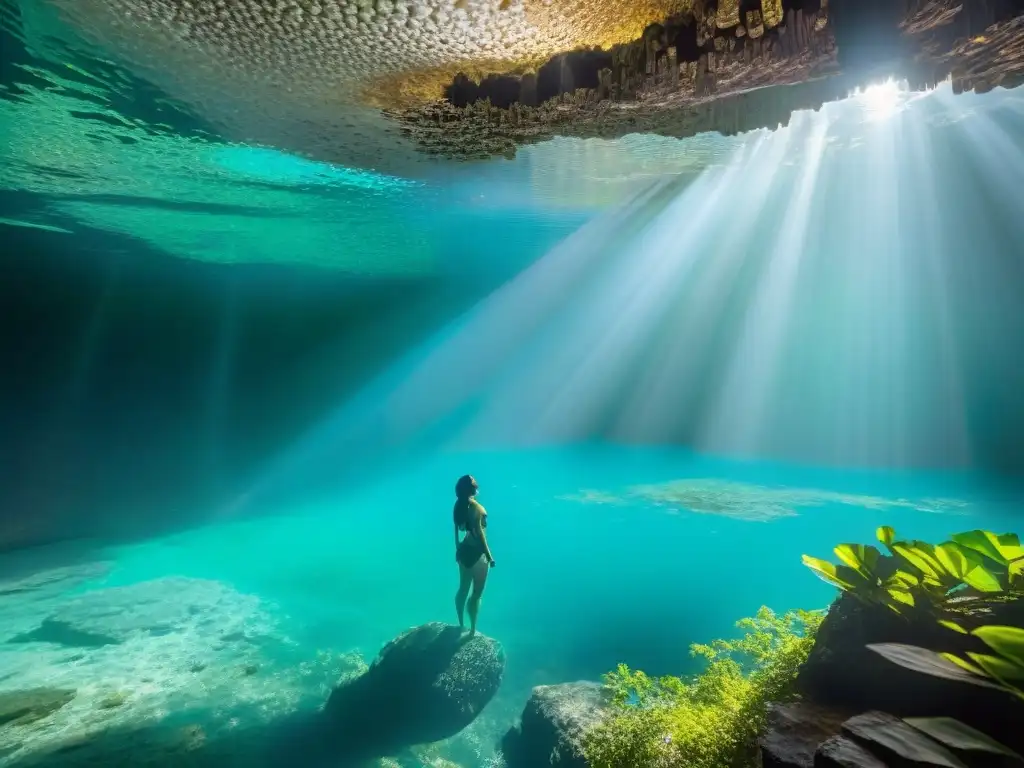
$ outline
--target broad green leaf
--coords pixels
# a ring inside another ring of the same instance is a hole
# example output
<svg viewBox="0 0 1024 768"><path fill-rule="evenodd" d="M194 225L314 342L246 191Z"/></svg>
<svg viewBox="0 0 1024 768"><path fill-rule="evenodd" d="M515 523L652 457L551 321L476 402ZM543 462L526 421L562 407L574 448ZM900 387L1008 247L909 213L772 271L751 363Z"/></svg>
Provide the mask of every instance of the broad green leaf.
<svg viewBox="0 0 1024 768"><path fill-rule="evenodd" d="M964 582L974 589L980 592L993 593L1003 592L1004 588L997 577L983 566L979 565L968 572L964 577Z"/></svg>
<svg viewBox="0 0 1024 768"><path fill-rule="evenodd" d="M975 551L996 562L1005 565L1011 560L1024 555L1024 551L1019 547L1019 542L1015 544L1011 538L1012 534L1005 534L1001 537L991 532L982 530L974 530L952 535L953 541L965 548ZM1004 538L1007 543L1004 545L999 538Z"/></svg>
<svg viewBox="0 0 1024 768"><path fill-rule="evenodd" d="M876 531L876 537L878 541L887 547L891 547L895 539L895 532L893 528L889 526L881 526Z"/></svg>
<svg viewBox="0 0 1024 768"><path fill-rule="evenodd" d="M986 654L968 653L969 658L977 665L983 669L987 675L1003 683L1010 684L1024 681L1024 668L1017 665L1001 657Z"/></svg>
<svg viewBox="0 0 1024 768"><path fill-rule="evenodd" d="M975 629L972 634L980 638L983 642L1010 662L1024 670L1024 629L1013 627L997 626L985 626Z"/></svg>
<svg viewBox="0 0 1024 768"><path fill-rule="evenodd" d="M958 633L963 634L970 634L964 628L952 621L946 620L940 620L939 624L946 628Z"/></svg>
<svg viewBox="0 0 1024 768"><path fill-rule="evenodd" d="M953 718L937 717L933 718L904 718L905 723L949 747L963 751L983 751L1023 760L1019 754L983 733Z"/></svg>
<svg viewBox="0 0 1024 768"><path fill-rule="evenodd" d="M1000 550L1007 559L1011 561L1024 557L1024 547L1021 546L1018 535L1013 533L1006 533L996 536Z"/></svg>
<svg viewBox="0 0 1024 768"><path fill-rule="evenodd" d="M935 551L936 558L946 570L958 578L962 578L972 565L978 562L975 558L969 559L966 552L974 553L970 550L964 550L954 542L947 542L936 546Z"/></svg>
<svg viewBox="0 0 1024 768"><path fill-rule="evenodd" d="M919 578L915 575L906 571L898 570L886 580L886 587L907 589L918 585L920 582Z"/></svg>
<svg viewBox="0 0 1024 768"><path fill-rule="evenodd" d="M1020 589L1024 589L1024 558L1016 560L1010 564L1008 569L1009 581L1011 588Z"/></svg>
<svg viewBox="0 0 1024 768"><path fill-rule="evenodd" d="M977 552L963 547L954 542L947 542L935 547L935 556L946 570L951 574L976 590L983 592L1003 592L1003 586L995 574L985 568L981 557Z"/></svg>
<svg viewBox="0 0 1024 768"><path fill-rule="evenodd" d="M834 548L834 552L843 563L856 570L867 579L872 579L875 567L880 556L879 552L874 546L858 544L840 544Z"/></svg>
<svg viewBox="0 0 1024 768"><path fill-rule="evenodd" d="M905 605L912 607L916 604L913 595L908 591L894 588L887 590L887 594L894 600Z"/></svg>
<svg viewBox="0 0 1024 768"><path fill-rule="evenodd" d="M933 554L933 548L925 542L898 542L893 544L892 548L895 554L903 559L927 577L939 580L945 575L945 571Z"/></svg>
<svg viewBox="0 0 1024 768"><path fill-rule="evenodd" d="M968 672L982 678L988 677L984 670L953 654L949 653L940 653L939 655L944 659L958 666Z"/></svg>
<svg viewBox="0 0 1024 768"><path fill-rule="evenodd" d="M939 654L927 649L909 645L893 643L882 643L865 646L895 664L908 669L944 679L972 684L978 686L998 689L1000 686L981 676L973 674L962 666Z"/></svg>
<svg viewBox="0 0 1024 768"><path fill-rule="evenodd" d="M837 566L833 563L806 555L802 555L802 560L817 576L827 582L844 590L853 590L860 579L855 579L843 578L840 571L841 566Z"/></svg>

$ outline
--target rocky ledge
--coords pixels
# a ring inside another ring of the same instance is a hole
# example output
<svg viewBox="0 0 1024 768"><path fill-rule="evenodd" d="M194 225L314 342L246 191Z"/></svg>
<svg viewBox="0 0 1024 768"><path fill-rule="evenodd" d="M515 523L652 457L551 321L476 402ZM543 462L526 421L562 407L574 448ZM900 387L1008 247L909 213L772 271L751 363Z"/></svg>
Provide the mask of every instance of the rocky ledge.
<svg viewBox="0 0 1024 768"><path fill-rule="evenodd" d="M867 604L844 592L834 603L816 635L815 645L797 677L797 700L769 705L767 726L758 741L759 768L1020 768L1024 761L1013 755L1024 753L1024 701L1001 687L983 682L954 665L942 665L935 654L948 653L964 658L986 651L983 643L969 631L985 625L1024 627L1024 601L990 602L965 600L956 606L957 624L965 633L939 624L932 614L910 612L900 617L882 604ZM535 768L541 765L587 768L581 744L587 731L605 721L611 711L604 687L593 681L534 687L518 724L503 737L501 747L508 768ZM927 673L891 661L871 648L885 644L923 649L924 666L938 664L944 668Z"/></svg>
<svg viewBox="0 0 1024 768"><path fill-rule="evenodd" d="M898 616L883 605L866 604L844 592L831 608L818 633L815 645L797 680L802 700L770 707L768 728L759 741L763 768L902 768L906 766L943 766L947 768L983 768L1021 764L1007 755L980 749L975 736L960 735L959 748L941 743L910 723L920 723L919 718L952 718L1018 753L1024 752L1024 701L997 687L971 683L967 674L952 665L937 674L926 674L894 663L867 646L898 644L957 656L986 652L978 638L944 627L931 616L913 614ZM972 610L966 605L957 622L967 631L983 624L1024 626L1024 603L1019 600Z"/></svg>
<svg viewBox="0 0 1024 768"><path fill-rule="evenodd" d="M1024 81L1024 7L1015 0L706 0L647 29L639 40L608 50L571 51L554 57L533 73L511 73L474 82L460 75L447 88L445 99L413 108L387 112L422 151L432 155L464 160L514 155L517 147L559 136L612 138L645 131L680 138L711 130L728 135L787 123L795 110L820 108L823 103L844 97L856 86L879 76L897 76L916 88L930 87L951 76L955 92L1017 86Z"/></svg>

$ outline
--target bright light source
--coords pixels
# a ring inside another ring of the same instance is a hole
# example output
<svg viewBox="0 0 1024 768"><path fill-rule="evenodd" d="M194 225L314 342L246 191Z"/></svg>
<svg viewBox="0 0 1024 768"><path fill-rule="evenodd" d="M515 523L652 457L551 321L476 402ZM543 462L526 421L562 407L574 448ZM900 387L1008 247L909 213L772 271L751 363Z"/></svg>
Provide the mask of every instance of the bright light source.
<svg viewBox="0 0 1024 768"><path fill-rule="evenodd" d="M895 81L891 79L884 82L872 85L862 90L858 90L854 95L855 99L860 102L869 120L882 120L890 116L897 111L900 103L900 85Z"/></svg>

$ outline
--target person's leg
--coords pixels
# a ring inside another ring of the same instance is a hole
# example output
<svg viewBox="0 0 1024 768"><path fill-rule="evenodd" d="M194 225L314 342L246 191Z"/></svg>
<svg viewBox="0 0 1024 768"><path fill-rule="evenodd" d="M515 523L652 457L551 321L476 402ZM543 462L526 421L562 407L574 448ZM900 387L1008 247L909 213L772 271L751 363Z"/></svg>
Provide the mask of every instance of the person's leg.
<svg viewBox="0 0 1024 768"><path fill-rule="evenodd" d="M464 626L464 612L471 585L473 581L472 570L465 568L460 562L459 566L460 576L460 584L455 597L455 602L459 624L460 628Z"/></svg>
<svg viewBox="0 0 1024 768"><path fill-rule="evenodd" d="M468 605L471 627L471 636L475 635L480 602L487 578L489 570L489 565L485 557L481 557L471 570L472 584L472 593L469 599Z"/></svg>

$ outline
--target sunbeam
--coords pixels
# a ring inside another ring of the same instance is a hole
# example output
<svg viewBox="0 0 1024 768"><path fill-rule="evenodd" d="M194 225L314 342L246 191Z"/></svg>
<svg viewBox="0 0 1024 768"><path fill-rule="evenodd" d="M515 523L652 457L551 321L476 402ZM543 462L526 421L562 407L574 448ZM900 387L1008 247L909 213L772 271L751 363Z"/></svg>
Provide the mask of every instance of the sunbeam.
<svg viewBox="0 0 1024 768"><path fill-rule="evenodd" d="M747 452L754 450L766 424L767 403L777 394L778 371L789 324L792 299L809 227L813 196L824 151L829 124L825 116L802 113L799 119L811 122L811 132L806 144L806 155L793 198L788 202L783 220L760 279L752 304L748 308L727 369L727 373L709 424L701 442L711 450ZM791 130L799 130L802 126L798 123Z"/></svg>
<svg viewBox="0 0 1024 768"><path fill-rule="evenodd" d="M964 465L972 459L964 335L953 322L953 308L970 285L956 282L958 245L947 239L949 219L964 216L955 188L941 188L930 168L946 164L945 147L963 128L947 114L948 83L925 94L888 82L818 111L796 113L788 127L747 135L723 164L655 184L614 211L594 219L333 413L261 475L257 488L288 484L292 474L339 461L352 471L385 457L398 461L419 451L461 450L607 439L631 442L680 442L711 453L871 466ZM980 128L991 141L970 138L980 159L1018 168L1022 152L1000 126L987 120ZM1004 180L973 177L974 194L996 195ZM998 280L998 269L986 270L983 280Z"/></svg>
<svg viewBox="0 0 1024 768"><path fill-rule="evenodd" d="M873 84L854 92L853 97L865 113L865 119L869 121L881 121L890 117L898 111L905 91L898 82L890 78L884 82Z"/></svg>

